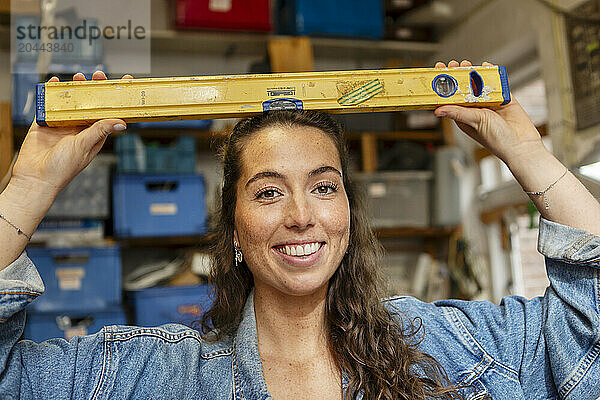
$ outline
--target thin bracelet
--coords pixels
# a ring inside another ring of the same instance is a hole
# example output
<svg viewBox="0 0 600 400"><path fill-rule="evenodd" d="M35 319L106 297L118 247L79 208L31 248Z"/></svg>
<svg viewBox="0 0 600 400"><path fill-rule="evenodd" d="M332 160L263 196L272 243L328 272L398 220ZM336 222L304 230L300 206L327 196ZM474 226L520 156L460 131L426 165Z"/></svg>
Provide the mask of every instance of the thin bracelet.
<svg viewBox="0 0 600 400"><path fill-rule="evenodd" d="M0 219L2 219L5 221L14 228L16 229L18 234L23 235L30 241L32 236L28 235L15 225L11 222L3 215L0 212Z"/></svg>
<svg viewBox="0 0 600 400"><path fill-rule="evenodd" d="M531 195L542 195L545 206L545 208L547 211L550 207L547 199L545 193L549 190L568 173L568 168L565 168L565 172L554 182L548 186L545 190L542 191L532 192L525 191L526 194Z"/></svg>

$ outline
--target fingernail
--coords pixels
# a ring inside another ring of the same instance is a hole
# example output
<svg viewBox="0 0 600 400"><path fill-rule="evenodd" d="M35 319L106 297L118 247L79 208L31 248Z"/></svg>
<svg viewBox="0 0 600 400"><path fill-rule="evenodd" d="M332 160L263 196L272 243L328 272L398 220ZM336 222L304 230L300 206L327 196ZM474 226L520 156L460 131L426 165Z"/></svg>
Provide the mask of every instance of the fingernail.
<svg viewBox="0 0 600 400"><path fill-rule="evenodd" d="M126 126L123 124L119 124L121 123L113 125L113 130L116 131L122 131L126 129Z"/></svg>

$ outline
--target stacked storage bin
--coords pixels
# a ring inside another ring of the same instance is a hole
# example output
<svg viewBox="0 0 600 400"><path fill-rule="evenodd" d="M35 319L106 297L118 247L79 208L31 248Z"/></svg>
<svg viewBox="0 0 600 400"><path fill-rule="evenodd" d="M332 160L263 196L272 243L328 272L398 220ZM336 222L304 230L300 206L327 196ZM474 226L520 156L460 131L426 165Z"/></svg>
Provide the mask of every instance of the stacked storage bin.
<svg viewBox="0 0 600 400"><path fill-rule="evenodd" d="M52 42L52 57L47 76L40 76L36 70L37 57L48 49L47 45L40 51L41 42L38 38L27 35L17 35L15 46L16 59L13 65L13 95L12 110L14 124L29 126L35 117L35 85L55 75L62 79L70 79L76 72L82 72L89 80L95 70L105 70L102 64L103 54L102 44L100 40L58 39ZM27 26L41 26L39 17L30 17L20 17L16 19L16 30L23 26L22 32L27 32ZM81 21L67 21L69 26L79 26ZM86 19L87 25L93 25L97 23L95 19Z"/></svg>
<svg viewBox="0 0 600 400"><path fill-rule="evenodd" d="M430 210L431 186L434 174L430 171L391 171L384 172L357 174L357 181L363 186L367 196L367 204L371 223L374 228L392 228L403 227L424 228L430 226Z"/></svg>
<svg viewBox="0 0 600 400"><path fill-rule="evenodd" d="M176 5L176 14L175 25L180 28L200 28L234 30L255 31L271 31L271 26L270 9L269 0L177 0Z"/></svg>
<svg viewBox="0 0 600 400"><path fill-rule="evenodd" d="M52 63L59 64L71 64L82 63L93 64L100 63L103 57L103 52L102 41L99 39L92 40L84 39L79 39L76 34L70 37L68 32L63 33L61 32L57 33L57 38L48 43L42 48L42 44L37 35L36 29L30 30L29 27L41 27L41 20L39 16L18 16L15 21L16 39L16 57L19 62L23 62L36 63L39 55L45 52L50 52L52 56ZM77 18L74 14L66 13L61 16L57 15L54 22L55 26L69 26L73 28L99 26L98 20L91 18Z"/></svg>
<svg viewBox="0 0 600 400"><path fill-rule="evenodd" d="M204 181L202 175L195 173L195 140L191 137L179 137L173 145L165 146L155 143L145 143L138 134L130 134L118 136L116 144L118 159L118 172L113 183L113 213L115 234L120 237L145 237L198 235L206 232L206 214Z"/></svg>
<svg viewBox="0 0 600 400"><path fill-rule="evenodd" d="M281 0L277 2L275 13L277 17L277 33L288 35L333 36L359 37L378 39L383 38L383 25L384 13L381 1L345 0L317 1L307 0Z"/></svg>
<svg viewBox="0 0 600 400"><path fill-rule="evenodd" d="M180 136L169 145L144 141L139 135L130 133L117 137L116 150L118 157L118 173L115 178L113 189L114 234L121 237L145 237L195 235L206 233L206 214L204 181L202 175L195 174L195 141L193 137ZM211 288L207 285L154 287L128 292L128 297L134 310L135 324L141 326L156 326L169 323L179 323L192 327L194 321L200 320L212 303L209 295Z"/></svg>
<svg viewBox="0 0 600 400"><path fill-rule="evenodd" d="M23 126L29 126L35 118L35 94L36 84L40 82L48 79L52 76L57 76L62 80L71 80L73 75L81 71L89 81L96 70L104 70L103 64L87 63L76 63L70 64L54 63L50 65L47 76L40 76L36 71L36 64L34 60L32 62L18 62L13 65L13 86L12 91L13 95L12 110L13 124Z"/></svg>
<svg viewBox="0 0 600 400"><path fill-rule="evenodd" d="M118 247L37 248L27 248L27 254L35 264L44 282L46 289L45 293L27 307L28 317L24 334L25 338L39 342L52 338L61 337L69 339L73 336L91 334L97 332L105 325L126 324L126 318L121 305L121 271L120 252Z"/></svg>
<svg viewBox="0 0 600 400"><path fill-rule="evenodd" d="M100 154L60 192L46 216L32 237L32 243L44 243L49 246L70 247L78 247L91 243L96 246L98 241L103 240L105 222L110 216L110 177L111 169L114 164L114 158L110 155Z"/></svg>
<svg viewBox="0 0 600 400"><path fill-rule="evenodd" d="M60 192L47 214L47 217L60 218L84 218L105 219L110 216L110 177L111 167L115 163L111 156L102 154L93 159L91 163L72 180L67 187Z"/></svg>

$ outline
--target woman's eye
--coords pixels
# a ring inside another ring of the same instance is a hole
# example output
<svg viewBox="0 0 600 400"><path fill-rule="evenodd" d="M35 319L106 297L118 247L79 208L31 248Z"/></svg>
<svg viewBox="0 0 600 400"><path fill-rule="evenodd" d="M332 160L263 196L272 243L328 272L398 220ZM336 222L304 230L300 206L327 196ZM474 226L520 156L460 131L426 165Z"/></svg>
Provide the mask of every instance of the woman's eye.
<svg viewBox="0 0 600 400"><path fill-rule="evenodd" d="M274 189L267 189L257 193L256 198L259 199L265 199L269 200L278 197L279 193Z"/></svg>
<svg viewBox="0 0 600 400"><path fill-rule="evenodd" d="M334 185L327 184L324 184L317 186L315 190L318 194L323 195L327 195L332 193L336 191L336 187L332 186Z"/></svg>

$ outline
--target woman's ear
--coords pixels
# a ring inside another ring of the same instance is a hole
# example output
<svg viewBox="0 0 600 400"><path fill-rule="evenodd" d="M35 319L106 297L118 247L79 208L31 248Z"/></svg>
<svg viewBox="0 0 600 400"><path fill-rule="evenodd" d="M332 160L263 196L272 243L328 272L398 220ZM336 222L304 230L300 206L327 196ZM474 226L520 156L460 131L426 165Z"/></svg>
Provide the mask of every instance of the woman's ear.
<svg viewBox="0 0 600 400"><path fill-rule="evenodd" d="M234 234L233 232L234 240L234 244L236 247L240 247L239 242L238 233L237 235L237 231L238 230L234 229Z"/></svg>

